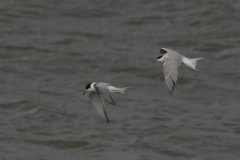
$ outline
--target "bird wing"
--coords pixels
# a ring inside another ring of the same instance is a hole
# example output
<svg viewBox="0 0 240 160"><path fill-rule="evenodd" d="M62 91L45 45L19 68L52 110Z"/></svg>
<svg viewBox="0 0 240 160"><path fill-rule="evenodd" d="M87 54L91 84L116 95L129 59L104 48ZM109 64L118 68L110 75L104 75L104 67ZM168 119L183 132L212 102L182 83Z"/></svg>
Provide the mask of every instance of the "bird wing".
<svg viewBox="0 0 240 160"><path fill-rule="evenodd" d="M90 92L89 95L90 99L92 104L100 115L109 123L109 122L105 109L105 105L102 97L96 92Z"/></svg>
<svg viewBox="0 0 240 160"><path fill-rule="evenodd" d="M108 87L110 86L110 84L102 82L99 82L94 85L94 86L99 95L100 95L106 100L110 103L114 105L116 105L115 101L113 99L110 91Z"/></svg>
<svg viewBox="0 0 240 160"><path fill-rule="evenodd" d="M170 55L168 60L164 63L164 73L166 86L170 94L173 92L175 85L177 82L178 75L178 71L177 70L179 66L181 63L181 56L179 55L174 55L172 56Z"/></svg>

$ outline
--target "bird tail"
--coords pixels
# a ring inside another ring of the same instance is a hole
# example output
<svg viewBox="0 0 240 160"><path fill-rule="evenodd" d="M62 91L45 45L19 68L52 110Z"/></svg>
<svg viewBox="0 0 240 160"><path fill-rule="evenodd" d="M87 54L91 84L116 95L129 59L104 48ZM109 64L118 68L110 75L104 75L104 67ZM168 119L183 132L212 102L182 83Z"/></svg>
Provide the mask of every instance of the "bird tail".
<svg viewBox="0 0 240 160"><path fill-rule="evenodd" d="M202 58L197 58L191 59L184 57L182 58L182 62L188 66L189 67L195 70L199 71L201 70L196 69L197 60L204 59Z"/></svg>
<svg viewBox="0 0 240 160"><path fill-rule="evenodd" d="M119 93L125 95L126 95L125 91L124 93L125 89L133 87L131 86L130 86L128 87L121 88L121 89Z"/></svg>
<svg viewBox="0 0 240 160"><path fill-rule="evenodd" d="M125 89L133 87L131 86L122 88L118 88L113 86L111 86L111 92L117 93L125 95L126 95L125 91L124 93Z"/></svg>

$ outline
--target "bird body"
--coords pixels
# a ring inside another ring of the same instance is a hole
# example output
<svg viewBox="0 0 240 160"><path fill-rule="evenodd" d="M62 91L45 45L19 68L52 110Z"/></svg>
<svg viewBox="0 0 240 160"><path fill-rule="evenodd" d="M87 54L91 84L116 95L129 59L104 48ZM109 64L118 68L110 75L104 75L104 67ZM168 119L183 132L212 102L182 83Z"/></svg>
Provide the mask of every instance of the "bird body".
<svg viewBox="0 0 240 160"><path fill-rule="evenodd" d="M155 62L159 61L164 63L163 67L165 80L166 86L170 94L173 92L176 82L177 84L178 72L177 70L178 68L182 62L192 69L200 71L196 68L197 59L198 60L203 58L199 58L191 59L187 58L181 55L177 52L173 50L165 48L162 48L160 51L161 54L163 54L163 56L159 56L156 60L152 61Z"/></svg>
<svg viewBox="0 0 240 160"><path fill-rule="evenodd" d="M108 101L110 104L115 105L116 105L115 101L113 99L111 94L112 92L115 93L125 94L125 92L124 92L126 88L130 88L131 86L130 87L120 88L112 86L108 83L102 82L92 82L94 83L89 83L86 87L85 91L83 95L87 92L91 92L89 93L89 97L93 106L95 107L97 111L103 118L107 120L108 124L109 122L105 109L105 105L104 100Z"/></svg>

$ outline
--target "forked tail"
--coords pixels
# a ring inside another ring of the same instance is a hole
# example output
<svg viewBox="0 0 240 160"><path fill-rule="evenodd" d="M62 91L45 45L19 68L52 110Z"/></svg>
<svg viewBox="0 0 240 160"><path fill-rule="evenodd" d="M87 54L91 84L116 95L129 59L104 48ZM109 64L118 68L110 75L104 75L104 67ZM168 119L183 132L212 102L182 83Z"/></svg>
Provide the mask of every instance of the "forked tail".
<svg viewBox="0 0 240 160"><path fill-rule="evenodd" d="M189 67L195 70L199 71L201 70L196 69L197 60L203 59L204 58L199 58L191 59L184 57L183 56L182 61L184 64L185 64Z"/></svg>
<svg viewBox="0 0 240 160"><path fill-rule="evenodd" d="M131 88L133 86L131 86L127 87L121 88L120 93L126 95L127 95L124 91L126 90L124 89Z"/></svg>

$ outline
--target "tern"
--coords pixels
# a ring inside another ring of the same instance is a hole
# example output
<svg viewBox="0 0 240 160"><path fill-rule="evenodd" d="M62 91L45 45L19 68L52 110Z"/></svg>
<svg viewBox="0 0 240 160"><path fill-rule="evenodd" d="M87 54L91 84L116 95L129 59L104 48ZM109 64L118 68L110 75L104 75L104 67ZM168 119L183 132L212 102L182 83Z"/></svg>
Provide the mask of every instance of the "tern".
<svg viewBox="0 0 240 160"><path fill-rule="evenodd" d="M164 62L163 69L164 70L165 82L167 88L170 94L172 94L174 90L175 85L177 82L178 75L178 71L177 70L180 65L182 62L188 66L189 67L195 70L199 71L201 70L196 69L196 66L197 60L204 59L202 58L198 58L190 59L181 55L177 52L173 50L165 48L161 48L163 49L160 49L160 53L164 55L157 57L158 58L151 63L153 63L158 61L163 62Z"/></svg>
<svg viewBox="0 0 240 160"><path fill-rule="evenodd" d="M127 88L133 87L132 86L122 88L118 88L110 85L109 83L101 82L94 82L86 85L86 88L83 94L83 95L88 92L89 92L89 97L91 101L92 104L100 115L109 123L109 120L106 113L104 100L108 101L111 104L116 106L116 104L112 97L111 93L117 93L121 94L126 95L124 91Z"/></svg>

